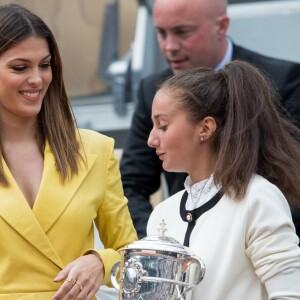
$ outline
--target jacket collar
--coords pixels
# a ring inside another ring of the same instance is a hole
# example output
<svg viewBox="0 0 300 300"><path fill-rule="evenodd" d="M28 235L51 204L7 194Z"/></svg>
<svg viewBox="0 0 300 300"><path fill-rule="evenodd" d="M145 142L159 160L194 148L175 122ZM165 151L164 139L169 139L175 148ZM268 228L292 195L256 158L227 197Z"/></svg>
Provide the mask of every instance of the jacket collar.
<svg viewBox="0 0 300 300"><path fill-rule="evenodd" d="M31 209L13 177L4 160L2 160L4 171L10 183L9 188L0 188L0 192L2 200L0 207L0 215L13 229L33 246L41 252L62 269L64 266L59 256L51 244L47 237L47 232L55 223L59 217L68 206L74 195L89 172L95 161L97 155L86 155L87 162L87 166L81 166L78 174L67 181L65 185L60 182L60 178L56 170L54 158L47 142L46 144L44 158L44 168L40 187L33 209Z"/></svg>

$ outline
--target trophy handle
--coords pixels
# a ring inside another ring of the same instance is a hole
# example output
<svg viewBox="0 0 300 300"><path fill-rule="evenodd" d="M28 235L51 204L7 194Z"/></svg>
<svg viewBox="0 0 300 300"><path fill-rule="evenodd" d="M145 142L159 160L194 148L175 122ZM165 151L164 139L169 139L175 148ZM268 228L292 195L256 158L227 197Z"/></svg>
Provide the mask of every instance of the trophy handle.
<svg viewBox="0 0 300 300"><path fill-rule="evenodd" d="M187 259L185 264L186 266L186 268L192 264L195 264L196 266L195 281L191 284L187 286L186 287L183 291L181 295L181 297L186 296L184 295L194 287L199 284L204 277L206 269L204 264L199 258L195 256L192 256ZM181 299L183 298L178 298L178 300Z"/></svg>
<svg viewBox="0 0 300 300"><path fill-rule="evenodd" d="M120 289L119 285L117 281L117 275L120 269L121 260L120 262L120 260L116 262L112 267L110 276L111 280L111 282L114 288L118 290Z"/></svg>

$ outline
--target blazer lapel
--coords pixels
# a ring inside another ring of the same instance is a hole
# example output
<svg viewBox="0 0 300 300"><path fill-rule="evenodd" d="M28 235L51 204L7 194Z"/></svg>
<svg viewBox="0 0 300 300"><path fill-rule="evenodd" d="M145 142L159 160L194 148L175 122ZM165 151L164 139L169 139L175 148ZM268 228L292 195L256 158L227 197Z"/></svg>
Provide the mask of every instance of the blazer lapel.
<svg viewBox="0 0 300 300"><path fill-rule="evenodd" d="M2 159L4 171L8 178L10 183L10 187L0 188L0 194L2 199L0 207L0 215L8 224L34 247L36 248L60 268L65 267L56 251L48 239L46 234L47 232L66 208L82 182L88 173L95 161L97 155L87 155L87 167L81 166L79 174L75 176L64 185L61 182L56 170L54 159L48 144L46 144L44 158L44 168L40 188L32 211L14 179L4 160Z"/></svg>
<svg viewBox="0 0 300 300"><path fill-rule="evenodd" d="M85 155L87 160L87 166L83 166L83 162L80 166L78 174L74 176L63 184L60 180L60 178L56 170L55 161L49 146L47 142L44 157L44 165L43 176L40 188L33 210L35 215L42 227L45 233L53 226L59 217L68 206L74 195L89 172L95 161L97 155Z"/></svg>
<svg viewBox="0 0 300 300"><path fill-rule="evenodd" d="M35 217L31 209L14 179L4 160L2 159L4 171L7 176L10 183L9 187L1 188L0 194L2 199L0 207L0 215L11 227L14 230L36 249L37 249L47 257L60 268L64 268L64 265L53 247L47 238L42 228Z"/></svg>

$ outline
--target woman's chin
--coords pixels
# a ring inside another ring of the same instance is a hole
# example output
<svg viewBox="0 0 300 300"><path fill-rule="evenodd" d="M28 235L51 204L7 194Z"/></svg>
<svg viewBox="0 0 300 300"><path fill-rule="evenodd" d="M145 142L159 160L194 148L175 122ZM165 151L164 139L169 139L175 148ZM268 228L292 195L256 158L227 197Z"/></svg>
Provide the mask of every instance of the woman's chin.
<svg viewBox="0 0 300 300"><path fill-rule="evenodd" d="M170 170L170 166L164 161L163 160L162 165L163 169L168 172L173 172L171 168Z"/></svg>
<svg viewBox="0 0 300 300"><path fill-rule="evenodd" d="M174 166L169 164L164 161L163 162L162 166L165 171L169 172L173 172L177 173L186 172L182 170L178 168L177 168Z"/></svg>

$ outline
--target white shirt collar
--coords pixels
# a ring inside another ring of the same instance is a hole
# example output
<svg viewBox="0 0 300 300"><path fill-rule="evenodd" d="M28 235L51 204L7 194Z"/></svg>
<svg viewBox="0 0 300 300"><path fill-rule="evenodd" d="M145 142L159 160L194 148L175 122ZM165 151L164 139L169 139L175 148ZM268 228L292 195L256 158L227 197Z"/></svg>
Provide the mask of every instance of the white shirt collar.
<svg viewBox="0 0 300 300"><path fill-rule="evenodd" d="M228 37L227 40L227 50L223 58L220 63L219 63L215 69L215 70L219 70L221 69L228 63L232 60L233 50L233 46L232 42Z"/></svg>
<svg viewBox="0 0 300 300"><path fill-rule="evenodd" d="M187 176L187 177L184 184L185 188L188 193L188 198L186 204L186 210L192 210L197 208L201 206L205 203L209 201L221 188L221 186L214 183L214 178L212 173L211 176L208 178L194 184L193 185L190 176Z"/></svg>

